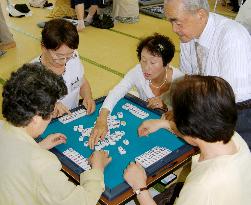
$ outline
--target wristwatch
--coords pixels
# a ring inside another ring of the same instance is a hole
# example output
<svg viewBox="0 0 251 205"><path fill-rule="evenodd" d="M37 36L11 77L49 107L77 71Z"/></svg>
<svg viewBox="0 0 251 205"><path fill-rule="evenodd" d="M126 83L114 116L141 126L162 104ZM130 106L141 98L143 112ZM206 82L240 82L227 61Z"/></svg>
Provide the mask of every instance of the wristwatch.
<svg viewBox="0 0 251 205"><path fill-rule="evenodd" d="M141 188L134 190L134 193L137 195L141 194L142 191L147 190L149 189L146 187L142 187L144 188Z"/></svg>

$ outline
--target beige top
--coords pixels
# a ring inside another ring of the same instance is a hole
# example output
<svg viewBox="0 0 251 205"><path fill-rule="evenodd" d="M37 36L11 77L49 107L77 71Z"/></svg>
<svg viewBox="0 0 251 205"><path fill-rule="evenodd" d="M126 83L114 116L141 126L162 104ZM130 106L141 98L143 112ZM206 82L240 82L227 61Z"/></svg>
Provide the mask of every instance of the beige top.
<svg viewBox="0 0 251 205"><path fill-rule="evenodd" d="M0 127L0 162L1 166L0 173L0 205L40 205L44 204L49 205L95 205L104 189L104 178L103 173L99 170L92 170L84 172L80 177L80 186L76 186L70 182L64 173L60 171L62 166L56 156L50 152L41 148L34 140L22 130L5 122Z"/></svg>
<svg viewBox="0 0 251 205"><path fill-rule="evenodd" d="M192 160L192 168L190 174L189 174L181 191L179 197L176 201L175 205L245 205L251 205L251 176L250 172L251 168L251 155L248 147L246 143L240 136L238 133L235 133L233 137L234 142L237 146L238 152L232 155L227 155L216 157L216 158L199 162L199 155L194 156Z"/></svg>
<svg viewBox="0 0 251 205"><path fill-rule="evenodd" d="M138 17L139 15L139 9L138 0L113 0L113 16L114 18L118 16L121 17Z"/></svg>

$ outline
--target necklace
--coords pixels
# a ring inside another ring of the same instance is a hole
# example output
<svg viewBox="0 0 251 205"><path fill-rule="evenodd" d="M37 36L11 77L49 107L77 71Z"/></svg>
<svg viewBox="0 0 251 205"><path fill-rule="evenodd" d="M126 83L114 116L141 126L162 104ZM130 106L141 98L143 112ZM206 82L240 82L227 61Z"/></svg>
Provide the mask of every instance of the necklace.
<svg viewBox="0 0 251 205"><path fill-rule="evenodd" d="M160 84L162 85L156 86L154 85L150 79L149 82L154 88L159 89L166 83L167 79L167 72L165 69L165 75L166 73L164 81Z"/></svg>

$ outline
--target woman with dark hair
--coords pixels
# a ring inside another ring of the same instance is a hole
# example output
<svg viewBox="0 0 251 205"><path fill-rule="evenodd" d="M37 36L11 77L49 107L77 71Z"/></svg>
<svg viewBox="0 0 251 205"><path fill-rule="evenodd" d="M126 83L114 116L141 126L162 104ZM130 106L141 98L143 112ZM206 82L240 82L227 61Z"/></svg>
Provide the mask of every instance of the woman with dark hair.
<svg viewBox="0 0 251 205"><path fill-rule="evenodd" d="M95 111L95 103L92 97L91 89L89 83L84 74L84 68L79 57L77 50L79 43L79 36L75 26L71 23L63 19L55 19L48 21L42 31L42 37L41 44L42 54L32 62L40 62L55 73L63 78L67 87L68 94L58 101L55 107L55 117L60 116L65 113L69 113L69 109L75 108L79 103L79 99L80 95L83 99L83 102L89 114Z"/></svg>
<svg viewBox="0 0 251 205"><path fill-rule="evenodd" d="M141 40L137 48L137 55L140 63L138 64L126 74L119 84L114 87L109 93L102 106L99 117L97 118L97 122L90 137L89 142L90 147L93 148L100 138L103 138L106 134L108 130L107 123L107 117L112 111L117 102L122 98L130 91L132 87L136 87L139 97L143 100L148 102L148 107L153 108L151 109L161 108L166 110L166 106L162 99L162 95L167 92L170 88L173 81L181 77L183 77L183 73L169 65L174 55L175 50L175 46L168 37L155 33L157 34L152 35Z"/></svg>
<svg viewBox="0 0 251 205"><path fill-rule="evenodd" d="M193 157L191 171L188 176L175 203L170 203L164 197L169 197L168 189L162 194L155 198L164 203L155 203L146 187L146 175L144 169L137 163L132 162L127 168L124 173L124 177L127 182L135 191L140 204L154 205L158 204L193 205L234 205L238 204L247 205L251 204L251 188L250 190L251 176L249 173L251 168L251 155L247 144L235 130L237 118L237 108L235 102L235 95L229 83L220 77L206 76L188 76L173 86L172 95L172 101L174 121L160 120L147 120L138 128L139 136L145 136L162 128L171 129L179 135L184 140L188 143L199 148L201 152Z"/></svg>
<svg viewBox="0 0 251 205"><path fill-rule="evenodd" d="M74 185L62 171L62 165L56 156L48 150L58 145L66 142L66 136L60 133L55 133L48 136L38 144L34 139L42 134L50 122L53 110L57 100L67 94L67 88L62 78L38 63L24 65L19 69L11 74L10 78L4 84L2 96L3 96L2 113L5 120L0 122L0 163L5 165L0 168L0 204L9 205L31 204L36 205L40 204L53 205L59 204L64 205L82 204L83 205L96 205L104 189L104 169L111 159L105 151L96 151L90 156L91 169L80 174L80 183L78 186Z"/></svg>

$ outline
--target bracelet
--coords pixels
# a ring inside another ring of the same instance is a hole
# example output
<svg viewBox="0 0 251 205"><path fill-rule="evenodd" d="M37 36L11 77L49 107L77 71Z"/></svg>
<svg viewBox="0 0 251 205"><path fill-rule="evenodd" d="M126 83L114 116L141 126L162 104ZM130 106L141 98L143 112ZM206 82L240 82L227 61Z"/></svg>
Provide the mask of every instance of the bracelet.
<svg viewBox="0 0 251 205"><path fill-rule="evenodd" d="M148 188L147 187L143 187L138 189L134 191L133 192L137 195L138 195L143 191L148 190Z"/></svg>

